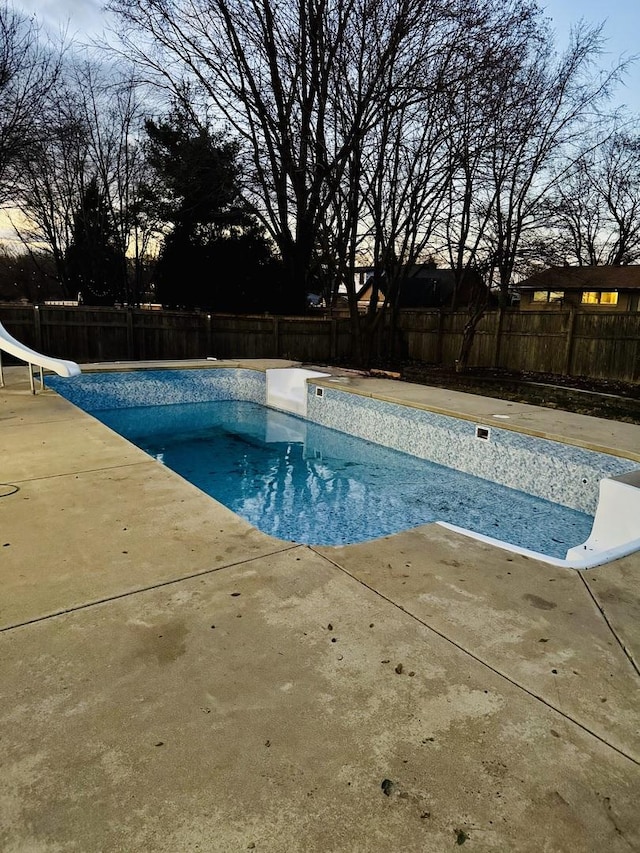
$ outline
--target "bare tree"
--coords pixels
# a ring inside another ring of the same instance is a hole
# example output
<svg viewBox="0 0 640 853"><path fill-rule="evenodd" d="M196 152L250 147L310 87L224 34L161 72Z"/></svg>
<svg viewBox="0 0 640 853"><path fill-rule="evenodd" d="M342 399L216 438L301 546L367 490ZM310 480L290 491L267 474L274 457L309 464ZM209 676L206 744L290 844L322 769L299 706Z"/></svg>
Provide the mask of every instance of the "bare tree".
<svg viewBox="0 0 640 853"><path fill-rule="evenodd" d="M483 202L486 214L482 238L486 260L484 264L487 285L497 287L502 304L508 304L508 293L519 265L544 225L545 203L553 188L572 168L582 136L597 123L597 111L608 96L612 85L624 70L624 63L605 75L593 75L593 64L602 47L601 27L590 27L580 24L573 30L571 43L564 55L555 60L553 40L543 19L538 19L531 29L519 55L513 54L509 72L496 80L498 96L488 117L492 142L487 159L488 178ZM466 325L457 365L462 371L466 366L476 328L484 313L484 305L471 306L470 320Z"/></svg>
<svg viewBox="0 0 640 853"><path fill-rule="evenodd" d="M437 181L432 181L435 153L429 153L429 143L438 134L433 99L448 52L454 51L457 16L441 0L347 0L339 5L322 0L250 3L239 0L180 0L169 7L161 0L112 1L110 5L133 29L124 35L126 49L174 91L180 92L183 75L198 83L211 106L245 143L248 159L245 191L278 247L289 274L292 309L303 306L305 293L326 262L332 266L331 277L348 288L356 346L361 336L354 287L355 257L366 241L380 263L403 243L402 255L417 256L429 230L426 223ZM414 236L399 233L412 227ZM402 170L403 189L397 183Z"/></svg>
<svg viewBox="0 0 640 853"><path fill-rule="evenodd" d="M145 116L139 95L139 86L132 69L126 67L117 71L104 61L97 62L87 59L72 65L70 84L78 99L82 121L86 129L91 173L97 179L107 205L116 235L121 261L124 296L127 302L135 304L139 299L143 265L151 243L157 233L157 224L150 221L143 208L142 197L152 179L145 156L143 140ZM129 259L133 260L133 274L129 275Z"/></svg>
<svg viewBox="0 0 640 853"><path fill-rule="evenodd" d="M640 137L627 130L611 133L599 144L590 146L578 159L572 172L556 186L548 204L549 215L554 227L548 241L550 250L549 255L553 262L583 265L627 265L640 259Z"/></svg>
<svg viewBox="0 0 640 853"><path fill-rule="evenodd" d="M40 29L35 21L14 10L8 3L1 3L0 8L0 204L4 205L13 203L18 163L23 160L38 137L41 127L40 121L47 98L59 75L63 48L56 50L42 39Z"/></svg>
<svg viewBox="0 0 640 853"><path fill-rule="evenodd" d="M73 215L80 202L83 186L89 171L89 142L87 129L82 119L78 103L69 90L59 81L51 91L45 107L47 119L47 133L34 140L26 157L21 160L20 175L15 187L14 204L21 214L20 219L13 219L15 232L27 250L35 260L42 251L51 257L57 280L66 298L74 298L66 266L66 254L72 238Z"/></svg>
<svg viewBox="0 0 640 853"><path fill-rule="evenodd" d="M590 27L580 24L573 30L571 44L563 56L554 62L552 41L543 28L521 66L515 69L504 94L503 110L494 115L496 144L491 163L495 200L492 213L492 241L496 258L497 283L503 295L507 293L517 267L520 249L529 232L539 226L544 204L554 186L570 172L578 156L585 133L597 127L599 110L608 97L612 86L624 71L624 64L603 75L593 75L593 64L602 49L602 26Z"/></svg>
<svg viewBox="0 0 640 853"><path fill-rule="evenodd" d="M603 200L593 185L590 175L593 166L593 150L578 159L570 173L556 184L545 204L549 227L538 237L537 258L545 264L562 264L593 265L598 264L602 256L601 234L606 217Z"/></svg>
<svg viewBox="0 0 640 853"><path fill-rule="evenodd" d="M121 281L117 296L133 303L138 302L144 263L155 228L142 211L141 196L147 173L141 139L143 116L137 97L136 84L130 76L122 76L105 64L69 51L56 83L48 91L42 106L43 132L33 139L27 152L20 159L20 168L14 191L14 204L23 216L13 225L28 252L35 246L43 248L54 260L57 279L69 299L76 296L69 278L67 256L73 238L74 222L87 197L88 186L95 184L105 205L117 243Z"/></svg>
<svg viewBox="0 0 640 853"><path fill-rule="evenodd" d="M278 247L289 274L291 310L301 308L314 280L320 276L347 289L352 317L354 345L361 361L368 357L360 337L380 325L375 285L365 322L359 318L354 277L356 257L367 251L373 265L387 277L385 306L394 304L405 271L426 253L447 256L460 276L477 269L506 296L529 236L538 224L544 199L575 158L572 149L622 67L600 80L589 72L602 44L600 28L577 27L568 51L556 60L553 38L536 3L481 0L456 5L435 0L305 0L251 0L110 0L109 6L123 21L123 53L133 57L157 84L180 96L186 79L202 96L202 107L238 135L246 155L244 191ZM476 304L466 331L464 361L485 306Z"/></svg>
<svg viewBox="0 0 640 853"><path fill-rule="evenodd" d="M176 90L184 74L197 81L218 114L244 140L251 157L250 177L254 184L246 188L277 245L289 272L294 303L300 306L317 261L318 235L335 212L335 198L347 175L353 204L367 138L390 111L402 109L407 100L415 101L433 54L434 21L442 23L449 15L439 3L420 0L352 0L339 5L320 0L304 3L245 3L238 0L194 0L172 4L171 9L161 0L130 3L114 0L110 5L136 32L125 37L128 50ZM143 30L153 38L153 44L139 41ZM353 229L353 211L344 227Z"/></svg>
<svg viewBox="0 0 640 853"><path fill-rule="evenodd" d="M368 365L372 355L371 347L387 313L391 309L390 343L392 339L400 291L410 270L430 253L430 242L438 216L448 177L443 154L443 93L456 44L461 34L458 18L445 13L438 4L423 4L418 23L411 17L397 21L384 46L376 45L373 35L379 28L364 18L356 40L354 31L350 39L352 54L337 65L330 110L349 154L343 166L330 176L327 191L327 216L325 226L328 266L333 265L333 280L346 288L359 361ZM359 316L355 270L356 258L365 256L373 270L368 307L363 317ZM376 67L375 85L371 85L369 51L373 48L375 54L385 55L385 62ZM366 121L354 126L353 116L366 116ZM341 80L349 80L349 85L341 85Z"/></svg>
<svg viewBox="0 0 640 853"><path fill-rule="evenodd" d="M450 176L447 203L441 222L441 244L460 285L469 270L481 268L487 273L492 267L491 251L486 239L497 190L493 179L492 161L500 141L496 136L496 116L505 110L505 87L509 85L513 71L531 49L531 43L539 37L539 8L534 1L514 3L476 2L465 9L465 27L467 36L460 45L456 59L460 69L453 85L448 88L445 121L445 128Z"/></svg>

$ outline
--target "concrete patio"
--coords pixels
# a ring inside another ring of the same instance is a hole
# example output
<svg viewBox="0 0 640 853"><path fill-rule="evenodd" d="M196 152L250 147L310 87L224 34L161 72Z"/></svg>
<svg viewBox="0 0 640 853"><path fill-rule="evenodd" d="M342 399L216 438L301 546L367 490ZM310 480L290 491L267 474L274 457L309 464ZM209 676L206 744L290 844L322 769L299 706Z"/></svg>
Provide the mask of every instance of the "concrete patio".
<svg viewBox="0 0 640 853"><path fill-rule="evenodd" d="M158 853L256 851L275 853L435 853L448 850L615 853L640 849L640 553L584 572L552 567L429 525L369 543L340 547L312 547L271 539L52 391L31 395L25 368L4 368L7 385L0 393L0 849L6 853ZM640 427L393 381L353 376L343 381L354 391L483 421L508 412L511 427L640 460ZM272 363L241 362L261 370Z"/></svg>

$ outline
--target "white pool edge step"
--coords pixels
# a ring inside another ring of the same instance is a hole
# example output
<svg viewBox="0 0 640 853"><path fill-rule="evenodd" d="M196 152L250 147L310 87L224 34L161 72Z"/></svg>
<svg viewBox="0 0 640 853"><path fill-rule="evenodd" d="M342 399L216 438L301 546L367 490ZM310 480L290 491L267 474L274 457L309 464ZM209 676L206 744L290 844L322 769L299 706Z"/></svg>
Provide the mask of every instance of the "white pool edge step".
<svg viewBox="0 0 640 853"><path fill-rule="evenodd" d="M435 522L440 526L499 548L559 567L583 570L606 564L640 550L640 471L634 471L611 478L603 478L599 485L599 499L590 536L584 543L569 549L564 559L556 558L511 544L441 521Z"/></svg>
<svg viewBox="0 0 640 853"><path fill-rule="evenodd" d="M307 380L314 378L325 378L331 374L300 368L273 368L266 370L266 405L290 413L303 417L307 417Z"/></svg>

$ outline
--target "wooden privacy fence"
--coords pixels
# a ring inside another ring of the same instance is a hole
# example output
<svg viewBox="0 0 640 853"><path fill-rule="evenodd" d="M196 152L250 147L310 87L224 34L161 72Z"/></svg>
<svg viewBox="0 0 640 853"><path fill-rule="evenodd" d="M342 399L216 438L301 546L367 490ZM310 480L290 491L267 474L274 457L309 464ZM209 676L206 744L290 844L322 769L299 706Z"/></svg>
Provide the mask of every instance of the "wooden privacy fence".
<svg viewBox="0 0 640 853"><path fill-rule="evenodd" d="M334 361L349 359L351 340L348 318L241 316L123 308L40 306L30 306L0 303L0 320L14 337L39 352L84 363L111 361L206 358L289 358L302 361Z"/></svg>
<svg viewBox="0 0 640 853"><path fill-rule="evenodd" d="M533 311L514 309L504 309L487 313L477 326L468 366L581 376L593 378L636 382L640 381L640 313L587 311L565 309ZM400 315L399 334L402 356L423 363L453 365L458 357L468 316L467 312L407 311Z"/></svg>
<svg viewBox="0 0 640 853"><path fill-rule="evenodd" d="M287 358L312 363L349 362L353 355L349 318L220 315L216 314L89 307L29 306L8 303L0 305L0 320L15 338L46 354L83 363L113 361L204 358ZM563 309L535 311L508 309L486 313L477 328L468 365L636 382L640 381L640 313L585 311ZM399 318L395 350L403 359L432 364L454 365L459 352L468 313L440 311L402 311Z"/></svg>

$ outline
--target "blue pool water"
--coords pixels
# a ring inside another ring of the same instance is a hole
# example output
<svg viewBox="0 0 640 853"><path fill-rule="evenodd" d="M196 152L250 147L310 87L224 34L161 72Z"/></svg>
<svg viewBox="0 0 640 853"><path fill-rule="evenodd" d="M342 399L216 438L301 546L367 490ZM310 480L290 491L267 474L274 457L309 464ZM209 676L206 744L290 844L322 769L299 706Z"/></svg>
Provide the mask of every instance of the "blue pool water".
<svg viewBox="0 0 640 853"><path fill-rule="evenodd" d="M589 535L593 520L590 515L339 432L250 402L219 401L96 411L94 416L264 532L286 540L307 544L337 545L369 540L438 520L443 521L553 557L564 558L568 548L582 543Z"/></svg>

